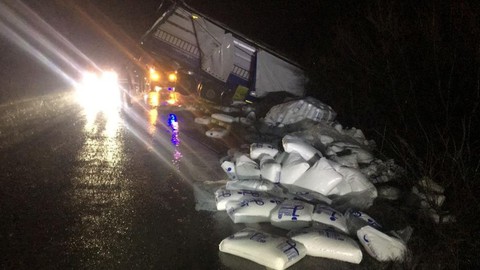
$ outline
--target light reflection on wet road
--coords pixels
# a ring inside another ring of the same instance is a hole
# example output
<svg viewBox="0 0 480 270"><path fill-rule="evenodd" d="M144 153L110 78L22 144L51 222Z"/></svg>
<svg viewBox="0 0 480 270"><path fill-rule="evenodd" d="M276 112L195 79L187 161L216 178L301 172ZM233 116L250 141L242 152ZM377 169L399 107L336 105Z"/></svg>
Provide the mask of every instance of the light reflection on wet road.
<svg viewBox="0 0 480 270"><path fill-rule="evenodd" d="M222 178L217 155L191 138L198 137L190 114L184 111L175 112L179 126L176 131L168 123L169 111L144 111L138 108L112 114L85 111L70 101L69 92L63 97L50 97L41 102L11 104L12 108L2 107L5 113L0 124L4 141L0 150L0 171L3 177L0 181L0 209L2 216L0 223L1 269L225 269L218 259L218 242L230 233L230 225L218 232L217 228L221 224L214 218L216 214L196 211L192 185L196 181L217 180ZM182 132L189 133L189 137L183 137Z"/></svg>
<svg viewBox="0 0 480 270"><path fill-rule="evenodd" d="M196 211L194 192L195 183L220 180L225 177L218 163L218 158L227 151L198 132L190 112L183 111L128 109L120 113L109 114L86 111L71 101L71 92L62 95L41 98L0 107L0 137L2 141L0 150L0 269L254 269L265 269L259 265L237 257L219 252L218 245L221 240L244 227L240 224L233 224L225 212ZM293 269L330 269L357 269L352 265L330 260L306 258L291 268ZM178 127L176 132L168 122L173 112L178 119Z"/></svg>
<svg viewBox="0 0 480 270"><path fill-rule="evenodd" d="M79 223L75 224L70 244L71 252L87 256L80 258L81 265L95 267L95 262L108 260L117 252L114 250L122 246L122 241L132 227L131 217L134 210L132 203L133 196L130 192L132 179L125 178L122 173L124 162L123 143L120 137L121 133L119 132L120 124L119 112L103 113L89 113L84 129L85 141L77 156L77 161L80 166L76 167L72 181L73 187L71 196L72 206L80 217Z"/></svg>

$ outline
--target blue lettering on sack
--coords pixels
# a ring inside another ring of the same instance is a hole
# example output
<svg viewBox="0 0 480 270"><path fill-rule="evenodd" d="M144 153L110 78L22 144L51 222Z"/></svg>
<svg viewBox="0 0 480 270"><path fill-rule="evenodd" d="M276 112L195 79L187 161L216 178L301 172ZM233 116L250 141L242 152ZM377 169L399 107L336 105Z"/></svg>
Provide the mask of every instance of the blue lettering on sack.
<svg viewBox="0 0 480 270"><path fill-rule="evenodd" d="M286 240L286 244L283 248L283 253L287 255L288 261L298 256L299 256L299 252L297 248L296 247L296 242L290 240Z"/></svg>
<svg viewBox="0 0 480 270"><path fill-rule="evenodd" d="M251 195L253 197L260 197L260 194L257 192L252 191L248 191L244 190L246 191L238 191L237 193L245 196L246 195Z"/></svg>
<svg viewBox="0 0 480 270"><path fill-rule="evenodd" d="M219 197L230 197L232 194L230 192L226 191L221 191L218 196Z"/></svg>
<svg viewBox="0 0 480 270"><path fill-rule="evenodd" d="M240 203L240 207L244 207L249 206L250 203L254 203L260 206L264 205L266 203L261 199L253 199L249 200L242 200Z"/></svg>
<svg viewBox="0 0 480 270"><path fill-rule="evenodd" d="M278 199L271 199L270 202L273 203L277 204L277 205L281 203L282 201Z"/></svg>
<svg viewBox="0 0 480 270"><path fill-rule="evenodd" d="M363 236L363 240L368 243L370 241L367 239L367 235L366 234Z"/></svg>
<svg viewBox="0 0 480 270"><path fill-rule="evenodd" d="M284 206L279 209L278 215L278 219L282 219L283 216L291 216L291 220L295 221L298 220L299 215L296 214L297 210L300 210L304 209L304 206L300 205L297 205L293 206Z"/></svg>
<svg viewBox="0 0 480 270"><path fill-rule="evenodd" d="M340 241L344 241L345 239L332 228L328 228L323 230L324 233L327 238L338 240ZM320 231L319 232L320 234Z"/></svg>
<svg viewBox="0 0 480 270"><path fill-rule="evenodd" d="M332 221L335 221L339 218L335 216L336 212L332 211L332 213L330 217L331 222Z"/></svg>
<svg viewBox="0 0 480 270"><path fill-rule="evenodd" d="M369 218L367 220L368 224L372 226L377 228L381 228L382 226L374 220Z"/></svg>
<svg viewBox="0 0 480 270"><path fill-rule="evenodd" d="M257 241L255 242L265 243L266 241L267 236L266 235L262 233L257 232L253 234L250 238L250 240Z"/></svg>
<svg viewBox="0 0 480 270"><path fill-rule="evenodd" d="M354 217L361 217L362 215L363 214L359 211L353 211L352 214Z"/></svg>

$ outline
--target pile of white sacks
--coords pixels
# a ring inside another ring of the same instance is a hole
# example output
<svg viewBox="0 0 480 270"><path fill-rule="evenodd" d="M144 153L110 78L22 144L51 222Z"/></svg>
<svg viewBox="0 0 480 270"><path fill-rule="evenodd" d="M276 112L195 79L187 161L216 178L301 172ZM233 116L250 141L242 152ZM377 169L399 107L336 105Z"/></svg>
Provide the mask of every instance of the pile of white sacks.
<svg viewBox="0 0 480 270"><path fill-rule="evenodd" d="M286 135L281 139L283 151L269 143L252 143L247 152L231 149L227 157L221 159L221 166L229 178L225 186L218 189L215 193L215 197L217 210L226 211L233 223L269 223L274 226L288 231L285 236L275 235L259 230L247 228L223 240L219 246L221 251L242 257L273 269L284 269L299 261L306 255L334 259L357 264L361 262L363 257L360 245L372 256L379 261L403 260L407 252L406 243L399 238L385 233L380 225L371 217L360 210L368 208L377 196L377 189L358 168L358 162L371 162L371 158L362 159L367 153L358 155L354 162L357 166L347 166L326 157L317 149L300 137Z"/></svg>
<svg viewBox="0 0 480 270"><path fill-rule="evenodd" d="M261 223L285 230L285 234L277 235L258 229L246 228L224 239L219 246L220 251L244 258L273 269L284 269L294 264L307 255L332 259L358 264L363 260L363 250L379 261L403 261L407 254L406 242L409 236L403 238L394 232L385 232L381 225L365 212L379 194L373 183L386 182L396 177L397 168L392 161L383 162L371 154L375 142L367 140L359 128L344 129L341 124L334 122L336 114L331 107L315 99L308 97L273 106L262 121L268 128L281 128L303 122L314 122L306 129L284 135L279 143L253 143L241 149L230 149L227 156L221 159L220 163L228 178L226 184L214 192L217 211L225 211L234 223L253 224ZM222 112L194 119L197 124L216 126L205 132L208 137L221 138L228 135L233 123L252 125L252 111L245 117L234 117L227 114L241 111L221 107ZM245 111L246 106L240 110Z"/></svg>

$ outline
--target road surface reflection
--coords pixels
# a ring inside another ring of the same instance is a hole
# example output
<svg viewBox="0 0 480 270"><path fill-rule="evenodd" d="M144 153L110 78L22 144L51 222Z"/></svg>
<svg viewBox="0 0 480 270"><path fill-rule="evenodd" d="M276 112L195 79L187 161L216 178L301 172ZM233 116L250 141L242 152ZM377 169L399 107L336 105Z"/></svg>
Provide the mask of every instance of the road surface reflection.
<svg viewBox="0 0 480 270"><path fill-rule="evenodd" d="M87 112L84 133L85 141L77 157L78 165L73 179L72 204L77 214L78 219L72 231L71 246L72 251L81 255L81 264L87 266L92 266L95 262L114 260L123 256L125 251L122 247L122 242L126 241L125 236L131 228L134 209L132 203L133 196L130 192L131 180L125 178L122 171L125 161L123 145L120 131L121 127L120 117L117 112Z"/></svg>

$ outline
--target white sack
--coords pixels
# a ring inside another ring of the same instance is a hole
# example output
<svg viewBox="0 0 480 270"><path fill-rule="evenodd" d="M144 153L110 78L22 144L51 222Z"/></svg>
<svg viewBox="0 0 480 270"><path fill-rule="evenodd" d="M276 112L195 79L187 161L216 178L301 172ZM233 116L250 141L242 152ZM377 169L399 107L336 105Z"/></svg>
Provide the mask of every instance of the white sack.
<svg viewBox="0 0 480 270"><path fill-rule="evenodd" d="M210 124L211 120L211 118L209 117L196 117L194 121L195 121L195 123L203 125L207 125Z"/></svg>
<svg viewBox="0 0 480 270"><path fill-rule="evenodd" d="M296 152L293 152L289 154L288 153L286 158L282 164L282 167L280 177L280 183L288 185L293 183L311 167L306 160L302 156Z"/></svg>
<svg viewBox="0 0 480 270"><path fill-rule="evenodd" d="M343 179L327 194L328 196L332 195L336 195L343 196L352 192L351 186L349 184L345 179Z"/></svg>
<svg viewBox="0 0 480 270"><path fill-rule="evenodd" d="M269 181L273 183L278 183L280 182L281 170L282 169L281 165L274 160L272 156L266 154L262 154L259 158L260 160L260 164L261 178Z"/></svg>
<svg viewBox="0 0 480 270"><path fill-rule="evenodd" d="M377 229L379 229L383 227L373 218L364 212L360 211L350 208L345 213L346 222L348 230L351 235L355 235L359 229L365 226L371 226Z"/></svg>
<svg viewBox="0 0 480 270"><path fill-rule="evenodd" d="M229 124L237 121L237 118L234 117L229 115L217 113L213 114L211 116L212 120L213 119L227 123L229 123Z"/></svg>
<svg viewBox="0 0 480 270"><path fill-rule="evenodd" d="M302 157L304 159L307 161L311 159L316 155L320 156L321 157L323 156L320 151L311 145L300 138L289 135L285 135L282 139L282 144L285 151L285 152L290 153L295 152L299 153Z"/></svg>
<svg viewBox="0 0 480 270"><path fill-rule="evenodd" d="M234 223L253 223L270 222L270 215L272 211L277 205L281 203L281 199L266 196L266 197L247 199L240 201L231 201L226 204L227 213Z"/></svg>
<svg viewBox="0 0 480 270"><path fill-rule="evenodd" d="M287 185L284 187L288 188L288 192L286 195L291 199L301 200L306 201L313 204L324 203L328 205L332 204L332 200L326 196L321 194L317 192L309 191L305 191L304 189L291 185Z"/></svg>
<svg viewBox="0 0 480 270"><path fill-rule="evenodd" d="M264 119L267 125L276 126L282 126L297 123L305 120L309 120L317 122L326 121L334 121L336 114L331 107L312 97L306 97L306 98L287 102L274 106L269 110Z"/></svg>
<svg viewBox="0 0 480 270"><path fill-rule="evenodd" d="M314 209L312 216L312 221L317 222L327 225L331 226L345 233L349 232L347 228L345 216L340 212L324 204L317 204Z"/></svg>
<svg viewBox="0 0 480 270"><path fill-rule="evenodd" d="M357 236L360 242L368 253L373 257L379 261L383 262L388 261L402 261L407 252L407 248L405 244L400 239L386 235L386 234L370 226L365 226L357 231Z"/></svg>
<svg viewBox="0 0 480 270"><path fill-rule="evenodd" d="M444 187L437 183L431 179L427 177L424 177L420 180L419 180L418 184L426 190L428 190L432 191L436 193L444 193Z"/></svg>
<svg viewBox="0 0 480 270"><path fill-rule="evenodd" d="M314 206L308 203L297 200L285 200L280 204L271 212L271 216L270 218L271 224L277 227L289 230L291 229L307 227L311 224L312 218L311 218Z"/></svg>
<svg viewBox="0 0 480 270"><path fill-rule="evenodd" d="M362 148L352 148L350 149L352 153L356 154L358 163L362 163L367 164L373 161L374 159L374 158L373 154L366 150Z"/></svg>
<svg viewBox="0 0 480 270"><path fill-rule="evenodd" d="M276 186L271 182L266 180L254 179L249 179L247 180L240 180L228 181L226 184L226 189L231 190L243 190L260 191L264 191L264 192L273 190Z"/></svg>
<svg viewBox="0 0 480 270"><path fill-rule="evenodd" d="M252 143L250 146L250 158L254 160L259 159L259 157L263 154L265 154L274 157L278 154L278 149L274 147L270 144L264 143Z"/></svg>
<svg viewBox="0 0 480 270"><path fill-rule="evenodd" d="M206 136L214 138L222 138L228 135L229 131L227 129L221 128L213 128L205 132Z"/></svg>
<svg viewBox="0 0 480 270"><path fill-rule="evenodd" d="M290 239L247 228L234 234L224 239L219 245L219 250L223 252L227 253L247 259L271 269L280 270L286 269L299 261L306 256L306 250L303 245Z"/></svg>
<svg viewBox="0 0 480 270"><path fill-rule="evenodd" d="M217 208L217 210L226 210L226 206L229 201L238 201L242 200L255 198L259 198L264 195L264 193L255 191L250 191L244 190L236 191L228 190L224 188L221 188L215 191L215 200Z"/></svg>
<svg viewBox="0 0 480 270"><path fill-rule="evenodd" d="M309 228L296 231L293 231L288 234L292 239L304 245L307 251L307 255L316 257L320 257L338 260L358 264L361 262L363 255L361 250L357 242L348 236L331 229L320 229Z"/></svg>
<svg viewBox="0 0 480 270"><path fill-rule="evenodd" d="M235 165L235 169L237 176L239 180L248 179L260 179L260 169L258 164L254 161L245 155L241 155L236 158Z"/></svg>
<svg viewBox="0 0 480 270"><path fill-rule="evenodd" d="M338 173L342 175L344 180L350 187L350 192L360 192L369 191L369 193L364 193L369 195L372 199L376 198L378 194L376 188L368 179L359 169L342 166L335 166L334 168ZM349 192L342 192L339 188L338 193L331 193L328 195L336 194L340 195L344 195Z"/></svg>
<svg viewBox="0 0 480 270"><path fill-rule="evenodd" d="M332 160L338 163L343 166L355 168L358 168L359 166L357 158L357 154L353 153L352 154L340 156L335 155L328 157Z"/></svg>
<svg viewBox="0 0 480 270"><path fill-rule="evenodd" d="M235 165L233 162L229 161L225 161L221 163L221 167L227 175L228 176L230 180L236 180L237 178L235 170Z"/></svg>
<svg viewBox="0 0 480 270"><path fill-rule="evenodd" d="M322 157L308 170L294 182L294 185L326 195L338 184L343 180L343 176L336 172L329 163L326 158Z"/></svg>

